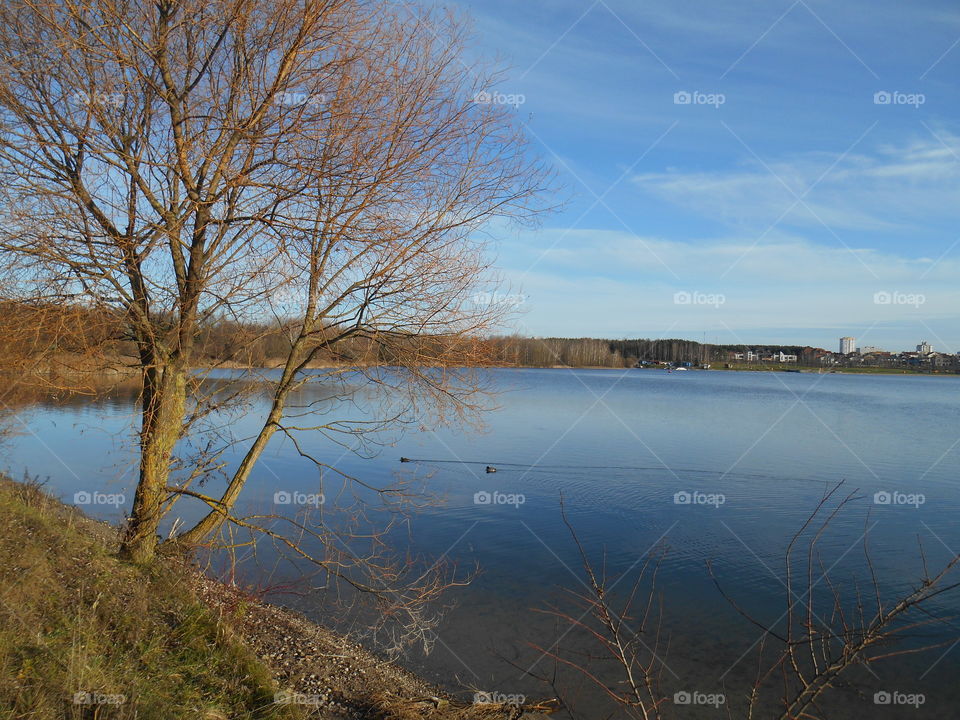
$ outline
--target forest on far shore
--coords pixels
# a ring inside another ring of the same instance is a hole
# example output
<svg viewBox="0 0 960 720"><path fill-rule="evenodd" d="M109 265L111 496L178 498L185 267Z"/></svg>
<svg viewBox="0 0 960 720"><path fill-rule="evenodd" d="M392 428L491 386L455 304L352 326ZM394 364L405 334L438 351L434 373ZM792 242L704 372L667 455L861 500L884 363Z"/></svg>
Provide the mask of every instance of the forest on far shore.
<svg viewBox="0 0 960 720"><path fill-rule="evenodd" d="M315 364L394 364L399 346L420 356L426 366L455 351L462 354L465 342L472 346L470 354L478 366L579 367L633 367L643 362L691 363L700 364L726 361L731 353L745 350L745 346L709 345L682 339L536 338L513 335L486 337L446 337L442 335L396 336L387 337L388 333L361 333L337 343L335 349L320 348ZM137 345L125 332L122 317L77 306L36 305L9 301L0 303L0 350L8 366L20 361L34 367L61 357L78 358L94 354L101 360L108 356L119 359L136 357ZM270 366L285 356L296 333L296 325L211 318L200 324L197 337L198 357L204 365ZM801 364L816 364L823 350L807 347L772 345L753 349L797 355Z"/></svg>

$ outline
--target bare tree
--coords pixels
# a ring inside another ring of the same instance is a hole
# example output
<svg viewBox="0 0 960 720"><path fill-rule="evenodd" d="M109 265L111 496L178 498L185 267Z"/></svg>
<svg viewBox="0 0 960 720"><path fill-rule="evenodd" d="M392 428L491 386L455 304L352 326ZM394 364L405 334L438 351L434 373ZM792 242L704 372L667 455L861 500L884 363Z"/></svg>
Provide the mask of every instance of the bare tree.
<svg viewBox="0 0 960 720"><path fill-rule="evenodd" d="M956 643L951 619L933 611L931 600L960 587L950 576L960 559L956 554L934 572L929 571L921 543L922 577L908 590L892 595L883 589L869 552L869 524L863 532L862 546L867 583L844 588L830 573L836 561L827 565L817 547L831 523L858 497L856 491L838 497L842 482L828 490L784 550L784 606L777 619L767 621L743 609L742 603L725 589L708 564L715 586L735 611L763 632L754 650L757 671L754 682L738 696L745 698L745 708L726 707L728 717L774 717L784 720L825 717L828 705L823 695L830 689L853 686L848 677L855 668ZM662 600L657 593L656 576L664 549L656 548L643 559L639 574L628 589L614 596L604 570L596 570L564 513L564 520L579 551L586 578L583 592L572 592L576 602L573 610L554 606L544 611L559 619L557 640L551 646L532 645L545 657L552 658L557 667L571 668L615 702L628 716L647 719L674 717L673 705L661 687L669 643L663 630ZM572 682L555 671L533 676L550 684L562 699ZM560 641L574 630L584 639L576 649L563 646ZM917 631L932 628L940 632L926 641L917 641ZM566 701L566 709L576 718L579 708Z"/></svg>
<svg viewBox="0 0 960 720"><path fill-rule="evenodd" d="M166 541L177 547L197 546L234 517L236 500L271 439L280 432L295 441L307 430L346 437L348 446L386 424L465 417L483 405L479 379L461 368L482 364L486 346L476 338L498 324L507 308L475 299L492 281L482 229L493 220L533 221L550 174L529 153L508 107L476 100L499 76L464 60L465 26L455 17L401 3L361 0L12 0L0 7L0 191L6 212L0 250L23 271L21 290L33 289L36 301L81 307L117 319L142 385L139 436L139 480L122 550L135 562L151 561L157 549L159 523L181 497L205 503L207 514ZM227 471L222 448L208 447L187 463L177 444L241 392L205 385L198 367L198 336L208 323L225 319L278 327L286 340L277 375L271 376L267 415L253 436L241 439L241 461ZM334 411L364 387L387 388L396 405L367 426L339 422ZM321 381L332 388L319 421L308 406L290 412L303 384ZM220 489L199 491L195 483L218 471L226 473ZM321 374L310 370L318 357L335 358L342 367ZM192 464L185 477L172 482L171 469Z"/></svg>
<svg viewBox="0 0 960 720"><path fill-rule="evenodd" d="M657 591L657 575L666 549L661 546L653 549L641 561L636 577L620 596L619 603L613 591L623 577L609 578L605 559L599 569L594 566L568 518L561 499L562 518L577 548L585 576L583 590L566 590L573 601L573 610L554 605L540 611L555 618L563 634L548 648L531 642L534 650L554 661L554 671L538 678L549 683L563 704L573 716L576 710L574 703L567 697L569 679L560 676L561 668L572 669L631 715L645 720L660 717L660 707L665 701L661 688L669 639L662 634L662 603ZM560 643L570 631L577 631L587 639L587 648L568 652ZM608 683L607 668L612 664L621 680L619 686Z"/></svg>
<svg viewBox="0 0 960 720"><path fill-rule="evenodd" d="M923 576L907 591L892 598L882 588L869 549L869 523L863 531L862 549L868 580L865 586L843 587L831 574L835 561L826 566L817 545L833 520L857 497L856 490L836 500L842 482L827 492L804 524L791 539L784 554L785 607L778 621L764 621L744 611L713 577L718 588L737 611L764 632L758 659L759 672L749 693L748 718L772 715L761 703L773 683L778 689L781 705L775 716L781 719L823 717L822 697L827 690L843 686L850 670L900 656L922 652L956 642L950 619L930 610L931 600L960 587L949 575L960 560L956 554L933 573L928 569L922 543L918 544ZM923 643L903 644L917 631L931 626L940 630L939 638ZM823 585L826 601L819 604L817 587ZM764 660L765 650L771 649L772 658Z"/></svg>

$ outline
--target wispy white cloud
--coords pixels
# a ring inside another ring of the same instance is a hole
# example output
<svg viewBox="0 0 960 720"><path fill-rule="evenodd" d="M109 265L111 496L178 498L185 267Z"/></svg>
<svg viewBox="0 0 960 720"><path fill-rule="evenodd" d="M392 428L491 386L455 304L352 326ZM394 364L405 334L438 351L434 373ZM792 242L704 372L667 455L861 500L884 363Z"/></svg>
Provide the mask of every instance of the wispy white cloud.
<svg viewBox="0 0 960 720"><path fill-rule="evenodd" d="M817 226L864 231L908 231L918 223L960 218L960 209L955 200L960 189L960 137L944 132L933 138L922 138L901 146L884 146L873 155L851 154L843 158L825 153L809 153L762 163L752 158L732 170L693 171L672 170L667 172L638 174L631 179L637 188L709 218L741 226L761 226L775 222L786 212L780 223L784 226Z"/></svg>
<svg viewBox="0 0 960 720"><path fill-rule="evenodd" d="M944 338L960 341L955 278L960 268L957 192L960 188L960 137L953 123L960 96L949 82L949 64L960 56L958 45L927 76L923 75L960 35L960 13L944 0L914 6L895 1L737 0L723 4L702 0L683 4L564 0L460 0L477 15L482 51L500 50L513 67L501 89L528 95L520 116L537 133L537 148L553 163L576 196L551 229L503 242L500 264L529 297L524 327L532 333L617 335L670 333L698 337L702 331L727 326L758 341L792 340L834 346L835 336L874 326L872 344L907 347L919 341L925 322ZM683 290L725 294L727 301L721 308L676 307L672 294ZM922 107L875 105L873 94L881 90L928 93ZM677 90L724 93L727 103L715 108L673 104ZM874 292L922 293L927 301L921 307L875 305ZM674 124L670 134L594 208L594 195L607 192L645 147ZM665 70L644 44L679 76Z"/></svg>
<svg viewBox="0 0 960 720"><path fill-rule="evenodd" d="M523 328L543 334L629 336L670 331L672 336L698 337L704 331L731 341L738 335L757 341L833 345L833 334L861 333L873 327L871 343L902 349L923 339L924 323L941 328L940 335L960 348L960 289L954 281L960 271L960 249L939 259L915 259L873 249L855 250L823 246L781 233L755 248L749 238L730 237L717 241L676 242L660 238L640 238L624 231L551 229L525 239L521 251L511 252L507 278L520 283L526 299ZM723 297L722 304L677 304L675 296L678 291ZM923 297L919 304L877 302L877 294ZM547 250L534 271L524 274L523 263L532 261L561 238L555 247ZM734 271L722 278L719 270L739 260ZM680 277L679 281L663 271L661 261ZM867 263L874 273L864 273L862 263Z"/></svg>

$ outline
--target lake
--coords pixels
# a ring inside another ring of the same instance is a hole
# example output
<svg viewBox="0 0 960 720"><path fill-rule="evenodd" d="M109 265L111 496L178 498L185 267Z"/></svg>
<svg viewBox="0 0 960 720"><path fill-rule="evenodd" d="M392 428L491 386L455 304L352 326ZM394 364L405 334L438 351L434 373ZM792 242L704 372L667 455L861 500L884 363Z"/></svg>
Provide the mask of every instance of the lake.
<svg viewBox="0 0 960 720"><path fill-rule="evenodd" d="M554 662L542 652L562 636L557 652L567 658L592 649L582 631L566 633L544 609L549 605L576 612L568 591L583 592L585 576L578 548L561 516L560 500L587 556L598 570L603 566L620 602L646 560L663 551L656 584L662 615L663 694L724 695L724 705L692 704L678 707L678 717L720 717L741 707L755 675L761 630L742 614L776 625L785 608L785 547L829 489L842 482L840 493L857 495L819 537L815 566L815 616L831 618L831 586L852 604L856 585L872 598L862 540L867 530L870 558L885 600L923 579L923 561L932 572L960 550L960 378L706 371L501 369L488 371L500 394L483 431L412 429L371 458L357 457L319 436L304 439L311 453L370 483L388 483L400 478L422 481L445 502L424 509L389 535L398 550L455 560L461 568L480 568L470 585L450 591L456 606L445 615L432 653L409 652L405 664L469 698L473 691L547 698L553 693L530 676L552 672ZM23 426L6 451L7 470L49 478L47 487L70 503L85 492L132 500L132 396L122 393L93 402L45 403L22 414ZM941 645L924 653L893 658L851 675L860 688L830 691L828 717L948 717L960 703L960 650L951 644L960 634L956 619L911 631L907 646ZM245 505L284 511L274 494L318 492L317 468L301 458L292 443L277 438L245 490ZM584 717L603 717L607 703L603 692L566 672L566 689ZM273 596L335 627L348 628L355 618L326 616L323 590ZM276 563L259 583L277 588L293 576L291 565ZM956 616L960 595L948 592L932 600L928 610ZM123 517L124 505L87 504L88 513L114 521ZM594 669L603 684L622 689L612 663L599 661ZM263 402L255 401L233 431L253 427ZM923 705L895 705L907 696L923 696ZM342 498L323 487L328 508ZM706 563L717 581L743 613L722 596ZM806 568L806 544L800 545L798 559ZM652 645L652 627L641 634ZM818 581L826 567L831 582Z"/></svg>

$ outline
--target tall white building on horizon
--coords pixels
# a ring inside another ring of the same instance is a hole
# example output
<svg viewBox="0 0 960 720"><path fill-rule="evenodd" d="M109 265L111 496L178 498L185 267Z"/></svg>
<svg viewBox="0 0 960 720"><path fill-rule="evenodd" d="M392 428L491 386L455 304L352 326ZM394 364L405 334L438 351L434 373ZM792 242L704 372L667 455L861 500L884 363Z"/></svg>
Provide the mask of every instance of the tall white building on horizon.
<svg viewBox="0 0 960 720"><path fill-rule="evenodd" d="M924 339L916 348L918 353L923 354L928 354L933 352L933 347Z"/></svg>
<svg viewBox="0 0 960 720"><path fill-rule="evenodd" d="M856 342L855 337L840 337L840 348L839 353L845 355L855 352Z"/></svg>

